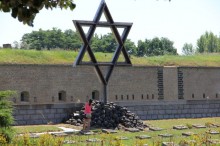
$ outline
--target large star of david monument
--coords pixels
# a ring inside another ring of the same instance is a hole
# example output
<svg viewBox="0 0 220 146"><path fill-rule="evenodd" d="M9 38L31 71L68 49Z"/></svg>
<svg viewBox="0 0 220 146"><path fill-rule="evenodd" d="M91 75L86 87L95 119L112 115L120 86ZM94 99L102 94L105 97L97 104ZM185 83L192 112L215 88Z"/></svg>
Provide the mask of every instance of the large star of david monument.
<svg viewBox="0 0 220 146"><path fill-rule="evenodd" d="M108 82L115 66L130 66L132 65L130 59L126 50L124 46L124 44L131 28L133 23L115 22L114 21L106 4L104 0L102 0L98 8L95 16L93 20L94 21L91 21L73 20L74 26L75 24L76 29L79 33L83 42L83 45L82 45L79 53L74 63L74 66L85 65L87 65L94 66L98 76L102 82L104 89L103 88L104 93L103 102L106 103L108 98L107 97L107 88ZM111 30L116 40L117 44L118 44L111 61L109 62L98 62L94 54L90 45L90 42L97 27L109 27ZM90 62L84 62L83 59L86 52L87 52L90 58ZM104 75L99 66L106 66L108 69L106 73ZM118 59L121 53L122 53L123 56L125 61L123 62L118 62ZM106 17L106 21L100 21L100 19L103 13L104 13L105 17ZM89 27L88 32L86 33L84 32L83 27ZM120 34L119 35L118 28L123 29L123 31L121 35Z"/></svg>

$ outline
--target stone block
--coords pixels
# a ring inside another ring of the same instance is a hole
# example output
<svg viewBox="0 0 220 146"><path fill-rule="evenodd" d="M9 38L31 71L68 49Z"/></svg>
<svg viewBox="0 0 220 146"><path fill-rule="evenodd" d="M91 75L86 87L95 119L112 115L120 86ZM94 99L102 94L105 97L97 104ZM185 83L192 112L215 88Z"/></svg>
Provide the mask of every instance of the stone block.
<svg viewBox="0 0 220 146"><path fill-rule="evenodd" d="M201 124L193 124L191 125L195 128L206 128L206 126Z"/></svg>
<svg viewBox="0 0 220 146"><path fill-rule="evenodd" d="M102 132L107 133L117 133L118 131L117 130L109 129L102 129Z"/></svg>
<svg viewBox="0 0 220 146"><path fill-rule="evenodd" d="M14 117L15 119L16 120L20 120L18 121L23 120L24 120L24 116L22 115L18 115Z"/></svg>
<svg viewBox="0 0 220 146"><path fill-rule="evenodd" d="M164 129L157 127L149 127L149 130L154 131L162 131Z"/></svg>
<svg viewBox="0 0 220 146"><path fill-rule="evenodd" d="M152 137L148 135L137 135L139 136L135 136L135 138L140 139L150 139Z"/></svg>
<svg viewBox="0 0 220 146"><path fill-rule="evenodd" d="M55 118L54 114L48 114L45 116L49 119L51 119Z"/></svg>
<svg viewBox="0 0 220 146"><path fill-rule="evenodd" d="M163 110L158 110L158 114L165 114L165 111Z"/></svg>
<svg viewBox="0 0 220 146"><path fill-rule="evenodd" d="M152 115L152 119L154 120L158 119L158 116L156 115Z"/></svg>
<svg viewBox="0 0 220 146"><path fill-rule="evenodd" d="M163 119L163 115L158 115L158 119Z"/></svg>
<svg viewBox="0 0 220 146"><path fill-rule="evenodd" d="M64 113L64 109L56 109L56 113L59 114Z"/></svg>
<svg viewBox="0 0 220 146"><path fill-rule="evenodd" d="M25 110L21 109L23 110L18 110L17 114L23 115L27 114L27 110Z"/></svg>
<svg viewBox="0 0 220 146"><path fill-rule="evenodd" d="M185 136L191 136L196 134L192 132L191 132L183 132L182 135Z"/></svg>
<svg viewBox="0 0 220 146"><path fill-rule="evenodd" d="M173 137L173 134L165 133L157 135L160 136L164 138L169 137Z"/></svg>
<svg viewBox="0 0 220 146"><path fill-rule="evenodd" d="M96 138L90 138L92 139L88 139L85 141L90 142L101 142L101 140Z"/></svg>
<svg viewBox="0 0 220 146"><path fill-rule="evenodd" d="M36 111L32 109L33 110L27 110L27 114L32 115L32 114L36 114Z"/></svg>
<svg viewBox="0 0 220 146"><path fill-rule="evenodd" d="M183 125L176 125L172 127L174 128L172 129L182 130L187 129L189 128Z"/></svg>
<svg viewBox="0 0 220 146"><path fill-rule="evenodd" d="M26 120L30 120L31 116L32 115L23 115L23 119Z"/></svg>

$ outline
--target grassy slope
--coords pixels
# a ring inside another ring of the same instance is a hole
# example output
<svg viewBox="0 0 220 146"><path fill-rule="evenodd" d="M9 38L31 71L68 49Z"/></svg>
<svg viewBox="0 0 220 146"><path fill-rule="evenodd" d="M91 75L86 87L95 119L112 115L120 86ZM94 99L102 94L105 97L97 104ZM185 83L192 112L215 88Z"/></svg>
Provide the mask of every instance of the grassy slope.
<svg viewBox="0 0 220 146"><path fill-rule="evenodd" d="M58 50L52 51L46 51L24 50L2 49L0 49L0 64L72 64L76 58L78 54L78 52L70 51L62 51ZM220 67L220 55L219 53L217 54L203 54L191 56L170 56L148 57L137 57L131 56L131 60L133 65L159 66L216 66ZM96 58L100 62L110 62L113 55L114 54L106 53L95 53ZM84 60L88 62L88 56L86 53ZM118 60L123 61L123 57L121 55Z"/></svg>

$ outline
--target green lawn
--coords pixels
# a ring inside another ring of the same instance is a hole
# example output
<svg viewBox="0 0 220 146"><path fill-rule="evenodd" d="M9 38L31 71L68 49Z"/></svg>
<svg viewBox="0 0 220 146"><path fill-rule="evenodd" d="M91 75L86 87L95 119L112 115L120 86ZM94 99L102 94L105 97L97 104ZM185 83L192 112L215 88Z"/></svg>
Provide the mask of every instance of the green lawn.
<svg viewBox="0 0 220 146"><path fill-rule="evenodd" d="M31 133L35 133L48 132L57 131L61 131L63 130L59 128L55 125L28 125L24 126L14 126L15 132L18 134Z"/></svg>
<svg viewBox="0 0 220 146"><path fill-rule="evenodd" d="M25 50L5 49L0 49L0 64L73 64L78 54L78 52L72 51L56 50L48 51ZM159 66L216 66L220 67L220 53L214 53L212 54L199 54L191 56L169 56L145 57L139 57L131 56L130 58L133 65ZM98 62L110 62L113 56L113 53L95 53L95 56ZM88 61L90 60L88 54L86 53L84 58L83 61ZM123 63L124 59L121 53L118 61Z"/></svg>
<svg viewBox="0 0 220 146"><path fill-rule="evenodd" d="M105 134L101 132L101 129L96 129L92 130L97 133L94 135L85 135L87 136L75 134L65 137L65 140L70 140L75 141L77 146L85 146L89 144L85 142L88 139L98 139L103 140L103 144L107 146L109 145L130 146L140 145L141 146L141 143L147 143L148 145L152 145L157 146L155 145L160 144L165 141L169 142L171 141L177 143L184 140L184 141L195 140L197 145L200 145L201 142L203 142L208 139L219 139L220 141L220 134L213 135L209 134L207 134L207 131L212 130L220 131L220 127L195 128L182 130L177 130L173 129L173 126L180 125L184 125L199 124L206 125L211 123L220 124L220 117L215 117L217 118L210 118L188 119L177 119L161 120L157 120L143 121L147 124L156 127L164 128L163 129L162 131L151 131L146 129L145 131L139 132L134 132L134 133L121 130L118 133L114 134ZM45 132L52 131L60 130L59 128L56 128L61 125L47 125L41 126L43 125L35 126L37 125L33 126L15 126L17 133ZM138 136L139 135L146 135L151 136L151 138L146 140L139 140L134 137ZM196 134L198 135L196 135L187 137L183 136L182 135L183 132L192 132ZM174 135L172 136L174 137L163 138L157 135L162 134L166 134L166 133ZM96 146L100 146L102 142L98 142L94 143L90 143L89 145ZM120 137L126 137L129 139L127 140L115 140L115 139ZM65 125L65 124L61 126L71 127L71 125ZM64 144L67 145L69 144Z"/></svg>

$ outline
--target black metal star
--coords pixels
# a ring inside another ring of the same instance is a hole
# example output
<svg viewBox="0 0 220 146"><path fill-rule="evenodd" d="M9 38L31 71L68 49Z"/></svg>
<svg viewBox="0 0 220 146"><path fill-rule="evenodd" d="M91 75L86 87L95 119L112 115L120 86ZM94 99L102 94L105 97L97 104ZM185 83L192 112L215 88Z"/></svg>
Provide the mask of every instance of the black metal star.
<svg viewBox="0 0 220 146"><path fill-rule="evenodd" d="M89 21L73 20L73 22L77 30L80 34L82 40L84 44L82 46L78 56L74 64L75 66L80 65L93 65L95 68L101 80L104 85L107 85L111 74L113 70L114 66L128 65L132 65L129 57L126 50L125 49L124 44L131 28L132 27L132 23L114 22L112 17L106 4L104 0L102 0L97 11L93 21ZM118 44L118 45L115 51L111 62L97 62L97 61L92 51L91 47L89 43L95 31L96 27L110 27L115 37ZM103 75L99 67L100 66L107 66L109 67L105 77ZM84 62L82 61L86 51L87 51L91 60L90 62ZM121 51L125 59L125 62L117 62L118 59ZM107 22L100 21L101 16L103 12L106 18ZM87 34L85 34L81 26L85 26L89 27ZM118 32L117 28L124 28L122 35L120 36L119 32Z"/></svg>

